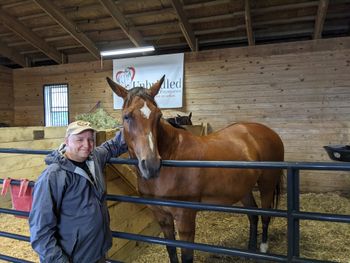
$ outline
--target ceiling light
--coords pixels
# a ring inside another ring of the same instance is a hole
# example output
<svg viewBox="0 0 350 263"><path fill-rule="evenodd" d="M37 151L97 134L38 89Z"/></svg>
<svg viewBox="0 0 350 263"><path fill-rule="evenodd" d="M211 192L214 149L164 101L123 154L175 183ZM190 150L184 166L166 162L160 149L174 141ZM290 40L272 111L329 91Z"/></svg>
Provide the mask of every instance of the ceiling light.
<svg viewBox="0 0 350 263"><path fill-rule="evenodd" d="M148 52L153 51L156 49L152 46L146 46L144 47L139 47L131 48L121 49L106 51L101 51L100 54L103 57L107 56L120 55L136 53Z"/></svg>

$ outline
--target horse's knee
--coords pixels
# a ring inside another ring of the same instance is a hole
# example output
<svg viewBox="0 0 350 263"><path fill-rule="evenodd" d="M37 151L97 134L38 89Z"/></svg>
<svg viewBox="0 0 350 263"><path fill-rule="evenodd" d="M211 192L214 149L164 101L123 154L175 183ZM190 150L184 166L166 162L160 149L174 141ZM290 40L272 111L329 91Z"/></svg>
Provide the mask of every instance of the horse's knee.
<svg viewBox="0 0 350 263"><path fill-rule="evenodd" d="M160 216L159 214L156 214L156 217L158 222L165 237L165 238L174 240L176 235L175 230L174 223L173 219L169 216L163 216L165 215Z"/></svg>

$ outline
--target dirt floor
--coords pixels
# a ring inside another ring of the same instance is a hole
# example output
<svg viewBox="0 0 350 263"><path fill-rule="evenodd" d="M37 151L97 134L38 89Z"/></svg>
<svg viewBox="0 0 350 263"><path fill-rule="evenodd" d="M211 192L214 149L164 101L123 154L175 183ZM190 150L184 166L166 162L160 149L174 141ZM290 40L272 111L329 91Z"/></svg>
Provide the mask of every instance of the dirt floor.
<svg viewBox="0 0 350 263"><path fill-rule="evenodd" d="M350 224L335 223L312 221L301 221L300 253L302 257L346 263L350 263L350 248L349 244L350 236ZM245 249L246 247L248 235L248 221L246 216L242 215L224 213L208 212L200 212L197 217L196 242ZM350 197L342 196L335 193L329 193L325 194L301 194L301 210L304 211L343 214L350 215ZM275 218L270 225L269 236L269 252L275 254L286 254L287 248L287 221L283 218ZM24 259L38 263L38 258L31 249L29 243L0 237L0 253ZM11 215L0 214L0 231L5 231L28 236L28 229L27 220L18 218ZM146 249L133 263L149 263L168 262L167 256L165 248L158 245L153 245ZM236 257L222 256L210 254L202 252L195 252L195 262L212 263L245 262L253 262L255 261L241 259ZM286 195L281 198L280 209L286 209ZM259 231L259 239L261 236L261 231Z"/></svg>

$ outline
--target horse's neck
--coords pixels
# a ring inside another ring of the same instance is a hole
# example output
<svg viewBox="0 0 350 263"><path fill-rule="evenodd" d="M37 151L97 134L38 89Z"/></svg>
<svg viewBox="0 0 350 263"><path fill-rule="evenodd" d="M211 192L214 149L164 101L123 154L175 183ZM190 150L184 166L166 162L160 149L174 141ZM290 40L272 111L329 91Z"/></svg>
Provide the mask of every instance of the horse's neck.
<svg viewBox="0 0 350 263"><path fill-rule="evenodd" d="M175 153L177 148L183 143L185 142L179 139L184 137L179 134L186 132L185 130L177 128L174 127L162 120L160 123L159 128L158 147L159 153L162 157L163 159L167 159L171 157L172 153Z"/></svg>

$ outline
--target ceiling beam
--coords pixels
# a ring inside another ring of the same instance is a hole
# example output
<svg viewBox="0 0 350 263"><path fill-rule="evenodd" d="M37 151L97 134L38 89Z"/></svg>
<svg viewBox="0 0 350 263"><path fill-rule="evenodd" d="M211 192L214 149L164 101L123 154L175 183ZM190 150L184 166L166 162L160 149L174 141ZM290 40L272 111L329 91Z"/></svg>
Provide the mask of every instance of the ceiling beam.
<svg viewBox="0 0 350 263"><path fill-rule="evenodd" d="M255 42L252 29L251 15L250 8L250 2L249 0L245 0L245 20L247 35L248 42L249 46L251 46L255 45Z"/></svg>
<svg viewBox="0 0 350 263"><path fill-rule="evenodd" d="M287 4L275 5L267 7L261 8L252 9L252 14L255 15L259 15L268 13L273 12L283 11L300 9L313 7L318 6L318 0L313 0L315 1L310 1L299 3Z"/></svg>
<svg viewBox="0 0 350 263"><path fill-rule="evenodd" d="M52 1L42 0L34 0L35 3L44 11L51 17L66 31L76 40L90 52L96 59L100 59L100 52L93 42L83 33L78 29L76 24L69 19L67 17L59 8L52 3Z"/></svg>
<svg viewBox="0 0 350 263"><path fill-rule="evenodd" d="M25 56L21 55L15 50L11 48L10 48L5 44L1 42L0 43L0 54L5 57L6 57L14 62L19 65L23 67L27 67L27 62Z"/></svg>
<svg viewBox="0 0 350 263"><path fill-rule="evenodd" d="M17 7L21 5L26 5L31 3L33 1L29 0L25 0L23 1L19 1L12 3L8 3L1 6L1 7L5 9L6 8L10 8Z"/></svg>
<svg viewBox="0 0 350 263"><path fill-rule="evenodd" d="M180 27L184 35L186 40L192 51L197 51L198 49L197 41L195 37L195 35L189 22L185 13L182 5L180 1L178 0L170 0L171 3L176 12L179 22Z"/></svg>
<svg viewBox="0 0 350 263"><path fill-rule="evenodd" d="M185 10L201 8L208 7L212 7L218 5L227 4L231 4L232 0L210 0L208 1L203 1L199 3L189 4L183 6L185 7L183 7Z"/></svg>
<svg viewBox="0 0 350 263"><path fill-rule="evenodd" d="M327 10L328 8L329 0L320 0L319 2L317 14L315 22L314 34L313 37L314 39L318 39L322 37L322 33L324 24L326 17Z"/></svg>
<svg viewBox="0 0 350 263"><path fill-rule="evenodd" d="M41 38L21 23L14 17L10 15L6 12L4 10L0 9L0 22L1 22L12 31L19 35L21 37L32 45L40 50L49 57L59 64L63 62L63 57L61 53L59 52L53 47L49 45Z"/></svg>
<svg viewBox="0 0 350 263"><path fill-rule="evenodd" d="M138 32L132 24L128 21L116 5L113 0L99 0L100 2L109 13L113 19L135 46L139 47L140 46L145 46L146 44L142 36L139 31Z"/></svg>

